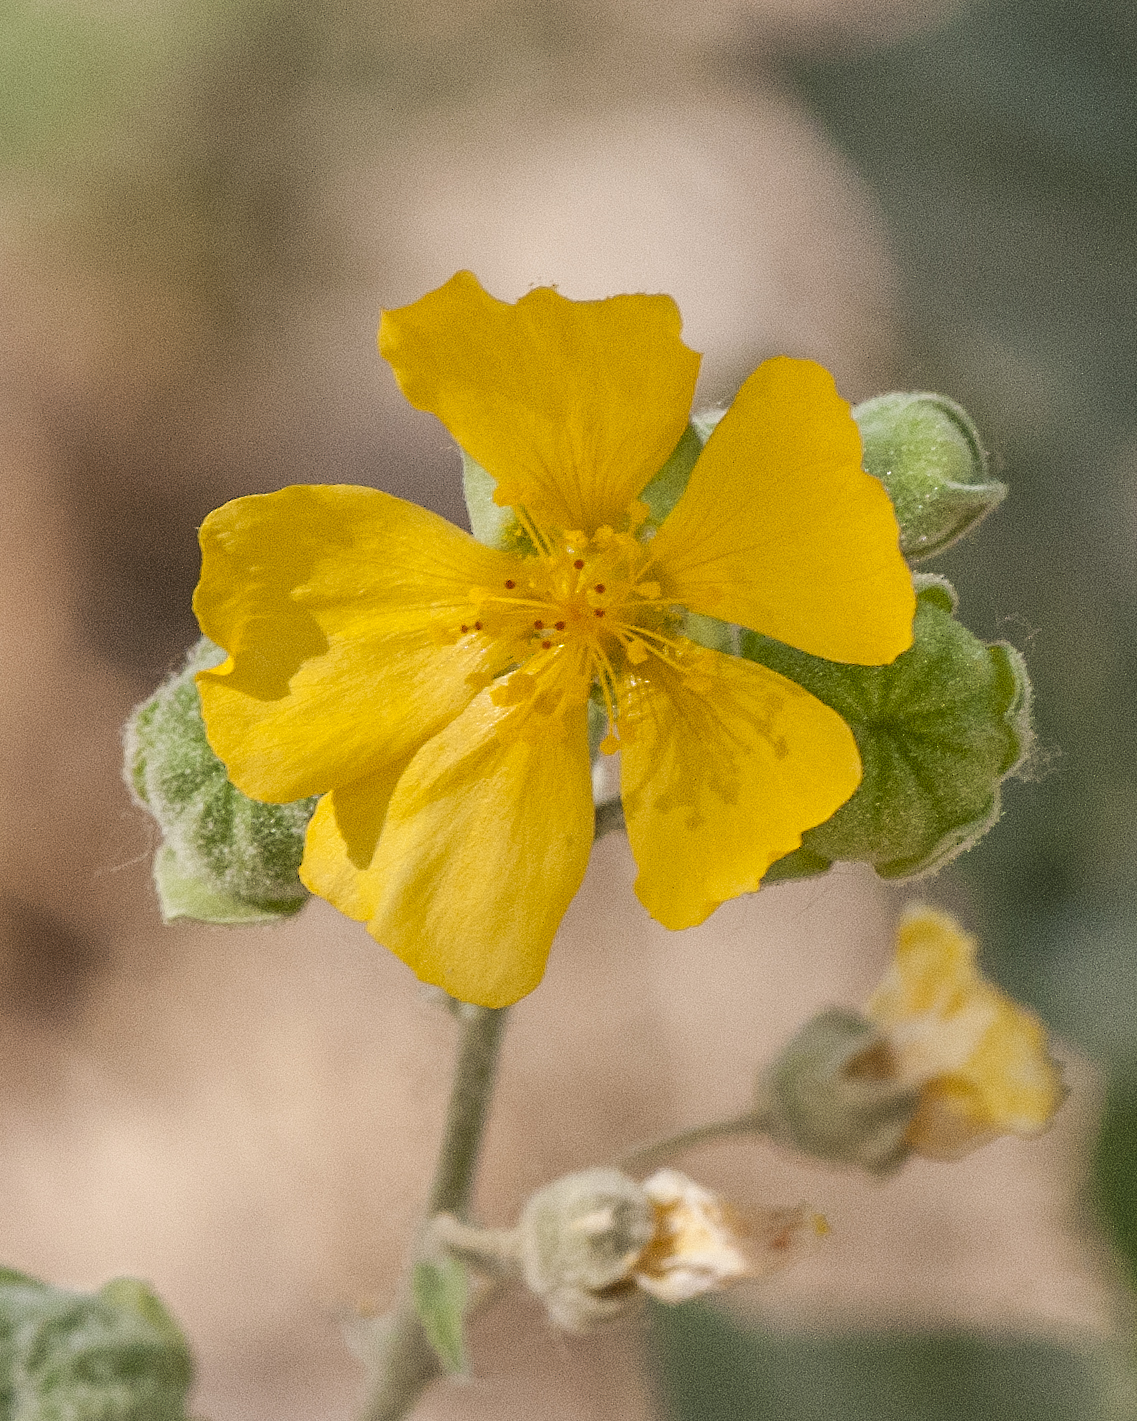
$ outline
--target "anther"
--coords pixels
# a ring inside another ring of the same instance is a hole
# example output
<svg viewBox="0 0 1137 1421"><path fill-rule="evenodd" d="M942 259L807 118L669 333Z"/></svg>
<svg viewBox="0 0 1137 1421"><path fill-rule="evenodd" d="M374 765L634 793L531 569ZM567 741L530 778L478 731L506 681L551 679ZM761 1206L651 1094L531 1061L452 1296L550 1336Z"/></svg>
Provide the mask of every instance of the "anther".
<svg viewBox="0 0 1137 1421"><path fill-rule="evenodd" d="M482 630L482 624L479 620L474 623L474 630L478 631Z"/></svg>
<svg viewBox="0 0 1137 1421"><path fill-rule="evenodd" d="M581 559L575 560L573 565L576 570L582 570L585 566L585 562Z"/></svg>
<svg viewBox="0 0 1137 1421"><path fill-rule="evenodd" d="M563 621L559 621L554 624L556 630L561 631L565 630L566 623Z"/></svg>
<svg viewBox="0 0 1137 1421"><path fill-rule="evenodd" d="M606 588L604 584L596 584L594 589L596 593L601 594L605 592Z"/></svg>
<svg viewBox="0 0 1137 1421"><path fill-rule="evenodd" d="M595 615L598 619L604 617L605 613L605 609L595 609Z"/></svg>
<svg viewBox="0 0 1137 1421"><path fill-rule="evenodd" d="M513 590L516 586L515 580L506 580L504 585L507 590Z"/></svg>
<svg viewBox="0 0 1137 1421"><path fill-rule="evenodd" d="M461 632L464 634L468 632L470 628L465 624L461 624Z"/></svg>
<svg viewBox="0 0 1137 1421"><path fill-rule="evenodd" d="M536 620L533 625L535 629L540 630L544 630L544 624L542 620Z"/></svg>
<svg viewBox="0 0 1137 1421"><path fill-rule="evenodd" d="M543 649L551 649L553 643L549 640L544 640L541 644Z"/></svg>

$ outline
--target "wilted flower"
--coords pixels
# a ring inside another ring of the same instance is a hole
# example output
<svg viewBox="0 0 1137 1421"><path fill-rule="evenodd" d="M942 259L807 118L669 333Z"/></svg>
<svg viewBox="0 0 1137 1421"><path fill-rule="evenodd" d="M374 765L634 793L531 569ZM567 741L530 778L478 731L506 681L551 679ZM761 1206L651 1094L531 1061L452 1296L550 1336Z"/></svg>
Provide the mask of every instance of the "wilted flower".
<svg viewBox="0 0 1137 1421"><path fill-rule="evenodd" d="M977 945L949 915L924 907L913 907L899 923L896 958L866 1007L866 1016L880 1027L887 1044L891 1074L900 1084L919 1087L919 1102L904 1139L912 1150L932 1158L953 1160L1000 1134L1034 1136L1045 1130L1065 1096L1059 1070L1048 1054L1047 1032L1039 1019L982 976L976 965Z"/></svg>
<svg viewBox="0 0 1137 1421"><path fill-rule="evenodd" d="M792 1259L829 1230L824 1218L804 1207L773 1210L736 1210L677 1170L663 1168L642 1184L655 1213L655 1232L636 1262L633 1278L641 1288L662 1301L676 1304L738 1281L763 1277Z"/></svg>

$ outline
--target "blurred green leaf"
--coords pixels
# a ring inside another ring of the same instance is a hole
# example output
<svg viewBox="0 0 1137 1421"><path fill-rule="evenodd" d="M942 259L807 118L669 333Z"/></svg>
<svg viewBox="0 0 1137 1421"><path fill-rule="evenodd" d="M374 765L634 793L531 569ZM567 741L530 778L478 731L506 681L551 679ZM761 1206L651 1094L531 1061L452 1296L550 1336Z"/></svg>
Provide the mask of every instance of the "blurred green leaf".
<svg viewBox="0 0 1137 1421"><path fill-rule="evenodd" d="M469 1371L465 1342L465 1318L468 1302L468 1278L465 1266L455 1258L444 1258L436 1261L422 1261L415 1265L413 1276L413 1295L416 1309L430 1343L447 1373L464 1377Z"/></svg>
<svg viewBox="0 0 1137 1421"><path fill-rule="evenodd" d="M827 1336L781 1335L746 1330L715 1307L699 1303L672 1308L653 1305L649 1344L670 1421L1110 1421L1119 1415L1105 1400L1112 1379L1096 1356L1041 1340L997 1340L956 1333L894 1335L878 1334Z"/></svg>
<svg viewBox="0 0 1137 1421"><path fill-rule="evenodd" d="M1127 1264L1130 1281L1137 1288L1137 1082L1130 1071L1113 1076L1108 1085L1106 1103L1093 1160L1093 1197L1110 1236Z"/></svg>
<svg viewBox="0 0 1137 1421"><path fill-rule="evenodd" d="M0 1270L0 1421L184 1421L186 1398L194 1375L191 1355L179 1328L151 1288L136 1279L115 1279L95 1294L77 1293L48 1285L11 1270Z"/></svg>

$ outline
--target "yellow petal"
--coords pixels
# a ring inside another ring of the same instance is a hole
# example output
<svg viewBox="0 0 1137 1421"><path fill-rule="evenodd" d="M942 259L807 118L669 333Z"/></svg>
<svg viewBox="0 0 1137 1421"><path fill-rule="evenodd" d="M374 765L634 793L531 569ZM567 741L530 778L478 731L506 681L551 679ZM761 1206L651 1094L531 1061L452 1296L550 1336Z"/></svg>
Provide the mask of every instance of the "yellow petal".
<svg viewBox="0 0 1137 1421"><path fill-rule="evenodd" d="M433 513L374 489L332 485L295 487L232 501L209 515L200 531L204 567L193 605L204 633L230 653L225 663L197 677L209 741L239 789L257 799L286 802L358 780L394 760L406 757L467 705L486 676L501 671L501 654L480 633L461 635L460 626L475 619L470 588L517 576L517 559L484 547Z"/></svg>
<svg viewBox="0 0 1137 1421"><path fill-rule="evenodd" d="M867 1014L884 1028L901 1081L922 1086L919 1108L906 1137L914 1150L933 1158L954 1159L1002 1133L1032 1136L1046 1128L1065 1095L1059 1071L1049 1056L1046 1029L1033 1013L1013 1001L980 974L975 965L977 945L950 916L924 907L908 911L899 928L896 959L867 1007Z"/></svg>
<svg viewBox="0 0 1137 1421"><path fill-rule="evenodd" d="M538 985L555 932L583 877L594 837L586 707L582 702L555 715L541 714L536 696L526 705L497 705L488 689L460 716L418 752L396 787L370 871L376 890L376 906L368 930L426 980L461 1000L495 1008L514 1002Z"/></svg>
<svg viewBox="0 0 1137 1421"><path fill-rule="evenodd" d="M300 880L312 892L325 899L346 916L365 922L374 914L379 885L370 871L391 796L408 761L400 758L364 779L331 791L320 800L307 831L304 858L300 868Z"/></svg>
<svg viewBox="0 0 1137 1421"><path fill-rule="evenodd" d="M936 1048L941 1053L928 1069L950 1068L964 1061L988 1023L987 1001L976 997L976 987L983 981L976 968L977 944L950 915L918 905L906 911L898 926L895 958L866 1006L866 1014L882 1026L914 1029L927 1020L939 1023L966 1021L968 1030L954 1043L941 1033ZM979 1006L981 1019L973 1022L968 1014Z"/></svg>
<svg viewBox="0 0 1137 1421"><path fill-rule="evenodd" d="M630 844L640 871L635 890L649 912L668 928L684 928L702 922L722 901L756 890L769 864L800 845L802 832L829 817L852 794L860 780L861 764L852 732L837 714L790 681L758 665L719 653L688 646L677 669L653 658L644 676L627 676L620 690L619 711L624 806Z"/></svg>
<svg viewBox="0 0 1137 1421"><path fill-rule="evenodd" d="M680 341L681 318L674 302L667 296L624 295L598 301L573 302L550 288L537 288L512 305L490 297L470 272L460 272L443 286L409 306L383 312L378 343L410 404L437 415L461 447L497 480L496 503L527 508L541 522L590 534L603 525L619 526L635 497L671 454L686 427L700 358Z"/></svg>
<svg viewBox="0 0 1137 1421"><path fill-rule="evenodd" d="M748 378L697 460L685 492L653 541L665 597L728 622L737 623L808 652L835 661L869 665L888 663L911 644L915 602L910 574L899 551L897 522L884 486L861 469L861 440L847 403L837 395L831 375L815 362L782 357L766 361Z"/></svg>

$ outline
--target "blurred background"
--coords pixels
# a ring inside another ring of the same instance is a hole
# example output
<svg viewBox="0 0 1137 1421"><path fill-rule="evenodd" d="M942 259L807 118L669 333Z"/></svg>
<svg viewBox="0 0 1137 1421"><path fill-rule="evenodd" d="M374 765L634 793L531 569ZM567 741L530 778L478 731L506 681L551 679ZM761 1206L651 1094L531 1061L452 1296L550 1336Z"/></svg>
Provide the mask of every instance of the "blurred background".
<svg viewBox="0 0 1137 1421"><path fill-rule="evenodd" d="M213 1421L347 1416L359 1372L338 1338L343 1315L386 1300L437 1129L451 1028L361 930L315 903L287 928L243 932L160 926L148 876L154 834L119 785L119 724L192 643L197 524L220 501L302 480L371 483L463 520L456 456L438 425L404 406L373 346L379 307L409 302L466 266L502 299L551 282L572 298L665 289L681 304L687 342L704 353L701 399L725 400L760 359L778 351L822 360L852 402L890 388L941 389L972 411L1013 494L977 534L930 566L955 581L970 629L1024 650L1034 679L1042 754L986 841L924 890L981 935L988 970L1040 1011L1067 1046L1075 1094L1059 1128L1040 1146L1001 1145L961 1167L919 1166L888 1186L829 1180L723 1145L699 1162L709 1183L804 1193L832 1216L838 1241L800 1277L726 1313L694 1306L654 1316L646 1351L632 1331L582 1343L554 1340L520 1303L487 1317L476 1385L428 1400L423 1415L725 1419L1137 1416L1128 1352L1137 1251L1137 714L1133 573L1137 534L1137 11L1128 0L577 0L5 0L0 7L0 777L6 806L0 826L0 1262L85 1288L123 1271L150 1277L185 1325L201 1359L196 1407ZM485 1174L484 1209L501 1220L543 1179L745 1096L747 1075L814 1005L857 1002L880 968L901 894L853 872L767 892L677 939L636 917L625 849L606 840L539 992L519 1009Z"/></svg>

